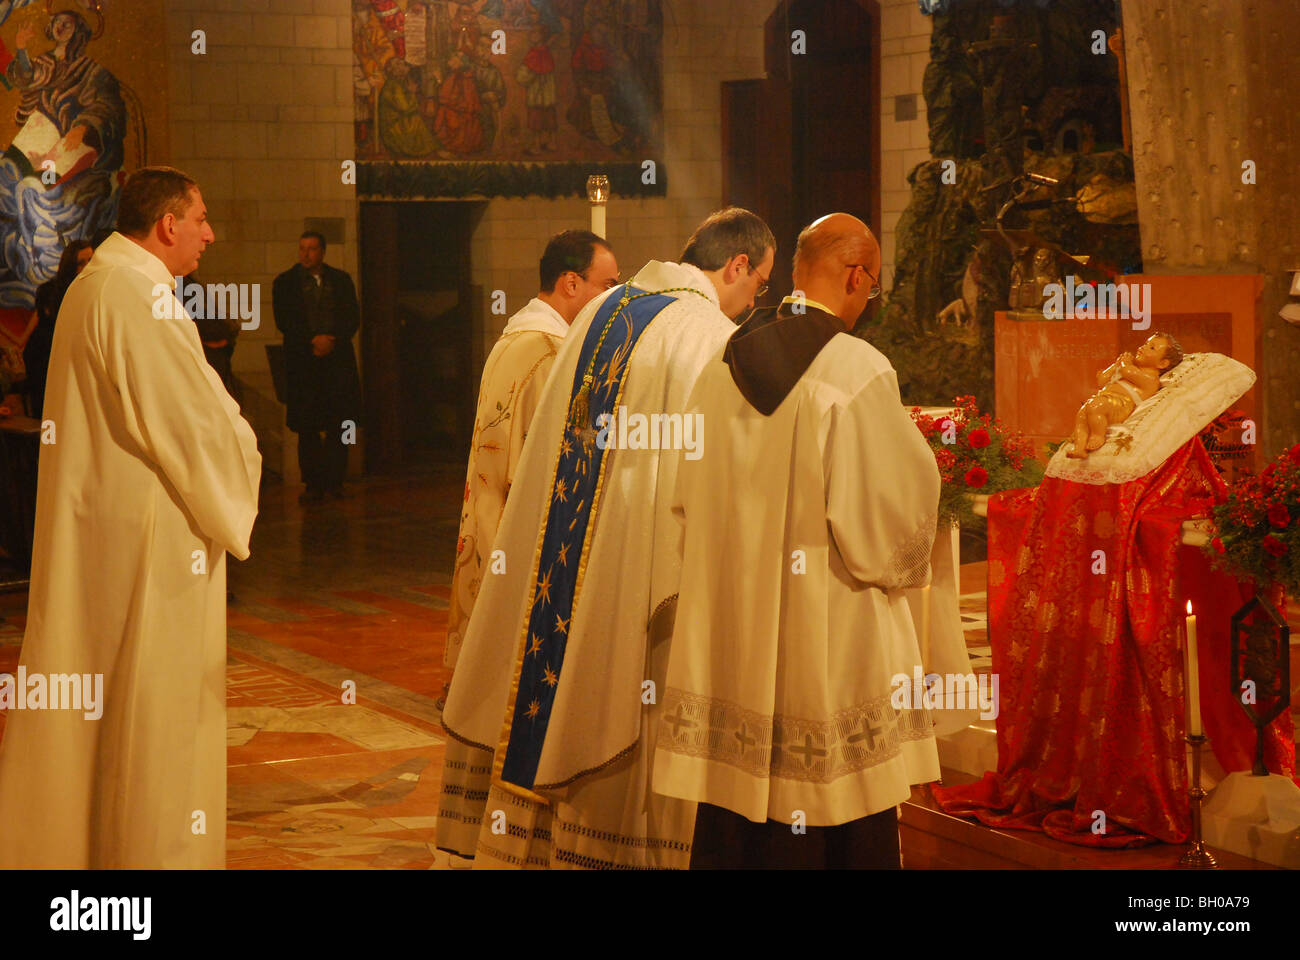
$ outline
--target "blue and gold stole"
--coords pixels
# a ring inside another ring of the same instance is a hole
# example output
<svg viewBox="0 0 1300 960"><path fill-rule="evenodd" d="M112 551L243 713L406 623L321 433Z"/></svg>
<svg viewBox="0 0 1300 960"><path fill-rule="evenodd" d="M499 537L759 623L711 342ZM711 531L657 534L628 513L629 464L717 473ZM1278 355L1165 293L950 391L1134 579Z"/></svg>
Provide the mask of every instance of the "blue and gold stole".
<svg viewBox="0 0 1300 960"><path fill-rule="evenodd" d="M569 630L585 570L596 508L600 499L605 450L596 440L601 415L616 415L632 351L654 317L677 298L667 295L692 289L680 288L654 292L639 291L628 282L619 292L609 295L592 320L579 355L570 397L570 410L562 436L545 524L539 533L540 547L532 572L528 621L520 642L502 738L494 760L493 779L510 791L544 803L545 799L532 790L563 665Z"/></svg>

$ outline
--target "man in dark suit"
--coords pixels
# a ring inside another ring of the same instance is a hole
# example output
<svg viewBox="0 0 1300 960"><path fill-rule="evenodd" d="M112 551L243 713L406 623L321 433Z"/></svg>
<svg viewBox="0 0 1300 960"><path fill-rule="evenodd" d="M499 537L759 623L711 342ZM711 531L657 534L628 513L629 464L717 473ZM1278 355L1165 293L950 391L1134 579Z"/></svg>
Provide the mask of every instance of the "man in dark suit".
<svg viewBox="0 0 1300 960"><path fill-rule="evenodd" d="M299 240L299 264L275 278L273 286L273 308L276 325L283 335L289 429L297 433L300 468L306 488L299 502L319 502L327 496L342 497L348 446L352 442L361 407L360 383L351 339L359 327L359 307L352 279L346 272L324 264L326 242L322 235L308 230Z"/></svg>

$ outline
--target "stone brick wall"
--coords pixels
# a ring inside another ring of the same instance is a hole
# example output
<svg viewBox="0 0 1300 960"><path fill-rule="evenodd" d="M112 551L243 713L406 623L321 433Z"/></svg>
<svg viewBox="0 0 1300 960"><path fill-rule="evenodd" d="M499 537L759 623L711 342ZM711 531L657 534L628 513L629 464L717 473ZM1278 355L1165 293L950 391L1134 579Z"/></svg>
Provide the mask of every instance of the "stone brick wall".
<svg viewBox="0 0 1300 960"><path fill-rule="evenodd" d="M881 0L881 140L882 260L882 282L886 290L891 288L895 261L895 226L911 196L906 176L915 166L930 159L926 107L921 92L924 71L929 62L931 19L921 14L917 0ZM896 97L914 95L916 107L916 119L896 120Z"/></svg>
<svg viewBox="0 0 1300 960"><path fill-rule="evenodd" d="M193 175L200 183L218 241L204 254L199 275L204 282L261 284L261 328L240 334L232 365L244 391L244 411L257 433L266 465L291 481L298 480L295 437L284 428L284 408L276 402L264 345L280 341L271 312L271 281L296 261L297 243L306 217L339 217L345 221L345 243L329 246L326 261L357 276L357 205L354 188L342 183L341 162L353 156L352 44L349 0L168 0L166 48L171 81L170 104L171 163ZM192 32L201 29L206 33L207 54L192 53Z"/></svg>

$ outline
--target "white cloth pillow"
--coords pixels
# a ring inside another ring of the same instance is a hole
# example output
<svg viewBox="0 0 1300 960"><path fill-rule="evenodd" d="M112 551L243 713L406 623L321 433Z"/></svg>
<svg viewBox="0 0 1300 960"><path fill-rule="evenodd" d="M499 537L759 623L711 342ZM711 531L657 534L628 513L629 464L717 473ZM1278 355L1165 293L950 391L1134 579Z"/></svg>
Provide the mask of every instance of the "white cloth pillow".
<svg viewBox="0 0 1300 960"><path fill-rule="evenodd" d="M1055 453L1048 465L1045 475L1087 484L1124 483L1147 475L1226 410L1254 384L1256 375L1249 367L1225 355L1214 353L1188 353L1179 365L1161 378L1162 387L1154 396L1138 405L1125 421L1108 428L1106 442L1086 459L1072 459L1065 456L1073 442L1067 440Z"/></svg>

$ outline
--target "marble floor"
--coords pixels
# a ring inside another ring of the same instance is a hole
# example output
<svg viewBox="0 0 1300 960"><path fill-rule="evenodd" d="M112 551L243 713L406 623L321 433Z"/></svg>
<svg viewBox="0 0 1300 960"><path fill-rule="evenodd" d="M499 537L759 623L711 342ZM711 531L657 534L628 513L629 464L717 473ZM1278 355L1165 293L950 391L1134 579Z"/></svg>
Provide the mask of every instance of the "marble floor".
<svg viewBox="0 0 1300 960"><path fill-rule="evenodd" d="M229 564L229 584L235 595L228 614L228 866L232 868L425 868L446 863L433 846L444 742L436 701L448 676L441 662L450 570L463 481L462 470L447 468L399 478L373 478L353 485L350 499L305 507L297 503L298 488L266 488L248 562ZM984 563L962 567L962 617L975 670L987 671L991 664L985 617ZM0 595L0 673L16 668L25 614L26 594Z"/></svg>
<svg viewBox="0 0 1300 960"><path fill-rule="evenodd" d="M228 866L232 868L428 868L435 863L434 832L444 744L436 702L448 677L441 660L447 613L447 593L463 479L463 472L448 470L399 479L373 479L354 485L347 501L299 507L295 489L273 488L264 498L249 561L232 565L229 579L236 598L229 611L228 734Z"/></svg>

